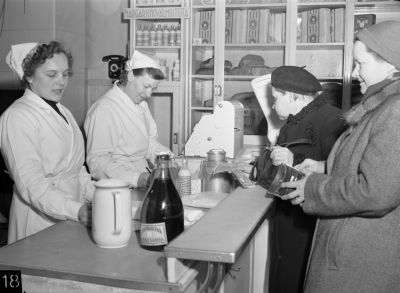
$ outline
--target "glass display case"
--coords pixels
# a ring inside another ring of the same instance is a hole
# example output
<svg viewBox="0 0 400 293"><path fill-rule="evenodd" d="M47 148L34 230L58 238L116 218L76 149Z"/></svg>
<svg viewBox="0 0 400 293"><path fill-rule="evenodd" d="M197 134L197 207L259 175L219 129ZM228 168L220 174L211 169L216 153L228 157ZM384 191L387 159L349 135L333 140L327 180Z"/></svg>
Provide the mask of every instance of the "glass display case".
<svg viewBox="0 0 400 293"><path fill-rule="evenodd" d="M212 113L214 105L222 100L233 100L241 102L244 107L244 143L255 144L266 144L267 127L265 118L252 89L251 80L258 76L270 73L274 68L286 64L286 29L287 5L286 1L256 0L249 1L237 0L215 1L193 0L192 5L191 37L189 81L190 93L190 108L189 113L191 130L202 116Z"/></svg>
<svg viewBox="0 0 400 293"><path fill-rule="evenodd" d="M266 120L255 96L251 83L254 78L268 74L275 68L282 65L290 65L303 66L321 81L325 95L332 104L347 110L361 98L356 81L352 80L351 74L353 66L352 51L355 32L373 23L389 19L400 19L400 1L333 0L220 0L147 0L153 2L153 7L177 7L190 10L188 18L149 21L137 20L131 30L131 38L137 48L152 52L157 56L167 56L167 66L172 69L174 60L180 60L180 75L181 97L184 101L183 131L180 136L182 144L188 139L194 127L200 120L202 116L212 114L215 105L222 100L238 100L244 105L244 144L268 144ZM155 28L156 33L160 28L181 27L181 45L173 44L141 45L137 43L136 34L145 27ZM169 82L174 83L170 73ZM141 3L137 7L149 5Z"/></svg>

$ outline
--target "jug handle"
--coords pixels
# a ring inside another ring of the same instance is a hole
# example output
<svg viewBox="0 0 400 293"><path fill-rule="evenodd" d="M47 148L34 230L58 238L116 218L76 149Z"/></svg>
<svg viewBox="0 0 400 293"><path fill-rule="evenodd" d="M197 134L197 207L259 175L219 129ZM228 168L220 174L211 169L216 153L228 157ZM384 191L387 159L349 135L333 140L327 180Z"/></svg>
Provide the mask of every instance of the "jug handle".
<svg viewBox="0 0 400 293"><path fill-rule="evenodd" d="M114 234L118 234L121 233L122 227L122 204L120 196L120 192L116 191L117 192L112 192L114 199L114 211L115 219Z"/></svg>

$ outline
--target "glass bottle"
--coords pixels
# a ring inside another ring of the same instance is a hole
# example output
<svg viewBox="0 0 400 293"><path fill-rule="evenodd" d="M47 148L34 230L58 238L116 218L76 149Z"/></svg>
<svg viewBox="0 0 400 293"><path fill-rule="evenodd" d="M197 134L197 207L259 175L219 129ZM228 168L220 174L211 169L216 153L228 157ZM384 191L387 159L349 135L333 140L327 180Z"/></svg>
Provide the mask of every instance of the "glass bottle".
<svg viewBox="0 0 400 293"><path fill-rule="evenodd" d="M180 62L179 60L175 60L174 65L172 71L172 80L175 81L179 81L180 79Z"/></svg>
<svg viewBox="0 0 400 293"><path fill-rule="evenodd" d="M155 46L157 45L156 36L156 29L154 25L151 27L150 34L150 46Z"/></svg>
<svg viewBox="0 0 400 293"><path fill-rule="evenodd" d="M188 167L188 161L185 159L183 159L181 168L179 170L178 174L178 178L180 189L180 195L183 196L187 195L186 196L191 194L191 173Z"/></svg>
<svg viewBox="0 0 400 293"><path fill-rule="evenodd" d="M150 44L150 32L147 25L146 25L143 30L143 46L149 46Z"/></svg>
<svg viewBox="0 0 400 293"><path fill-rule="evenodd" d="M171 28L169 32L169 45L171 46L175 46L176 38L176 32L174 27L172 25Z"/></svg>
<svg viewBox="0 0 400 293"><path fill-rule="evenodd" d="M165 46L168 46L169 44L169 30L167 26L168 25L165 25L163 31L163 44L161 45Z"/></svg>
<svg viewBox="0 0 400 293"><path fill-rule="evenodd" d="M151 250L161 251L165 245L166 245L184 230L184 214L182 202L178 192L175 187L170 173L171 162L169 154L159 154L157 157L157 165L152 174L152 180L144 198L142 204L141 212L140 243L144 248Z"/></svg>
<svg viewBox="0 0 400 293"><path fill-rule="evenodd" d="M176 37L175 35L176 43L175 41L176 45L176 46L180 46L181 44L181 28L179 24L176 29Z"/></svg>
<svg viewBox="0 0 400 293"><path fill-rule="evenodd" d="M161 25L158 25L156 31L156 45L158 46L162 46L163 34L162 30Z"/></svg>
<svg viewBox="0 0 400 293"><path fill-rule="evenodd" d="M161 59L159 63L160 65L160 69L162 72L164 76L164 80L168 81L169 79L169 68L166 63L166 60L165 59Z"/></svg>
<svg viewBox="0 0 400 293"><path fill-rule="evenodd" d="M140 25L138 25L138 29L136 31L136 45L138 46L142 46L143 44L143 32Z"/></svg>

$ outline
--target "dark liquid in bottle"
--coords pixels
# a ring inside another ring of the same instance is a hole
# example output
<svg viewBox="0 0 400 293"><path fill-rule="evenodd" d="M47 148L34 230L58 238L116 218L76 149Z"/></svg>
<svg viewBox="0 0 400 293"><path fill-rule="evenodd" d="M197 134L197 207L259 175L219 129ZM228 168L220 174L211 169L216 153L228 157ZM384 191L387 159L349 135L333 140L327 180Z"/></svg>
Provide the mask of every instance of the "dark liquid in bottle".
<svg viewBox="0 0 400 293"><path fill-rule="evenodd" d="M168 243L181 233L184 229L184 217L183 206L179 195L171 179L169 178L162 179L158 178L154 178L153 183L143 202L141 214L141 223L165 223L165 227L167 239L167 243ZM162 250L165 244L159 245L151 245L145 244L141 241L142 246L150 250L154 250L158 251Z"/></svg>

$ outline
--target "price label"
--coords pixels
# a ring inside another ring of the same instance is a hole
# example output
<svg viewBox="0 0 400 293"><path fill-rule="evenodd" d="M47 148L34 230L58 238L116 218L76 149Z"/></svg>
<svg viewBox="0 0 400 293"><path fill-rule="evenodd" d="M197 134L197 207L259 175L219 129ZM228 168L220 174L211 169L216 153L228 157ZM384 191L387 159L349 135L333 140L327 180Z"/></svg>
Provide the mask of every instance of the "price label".
<svg viewBox="0 0 400 293"><path fill-rule="evenodd" d="M22 293L22 286L21 271L17 270L0 270L0 274L1 278L0 283L0 292L11 293Z"/></svg>

